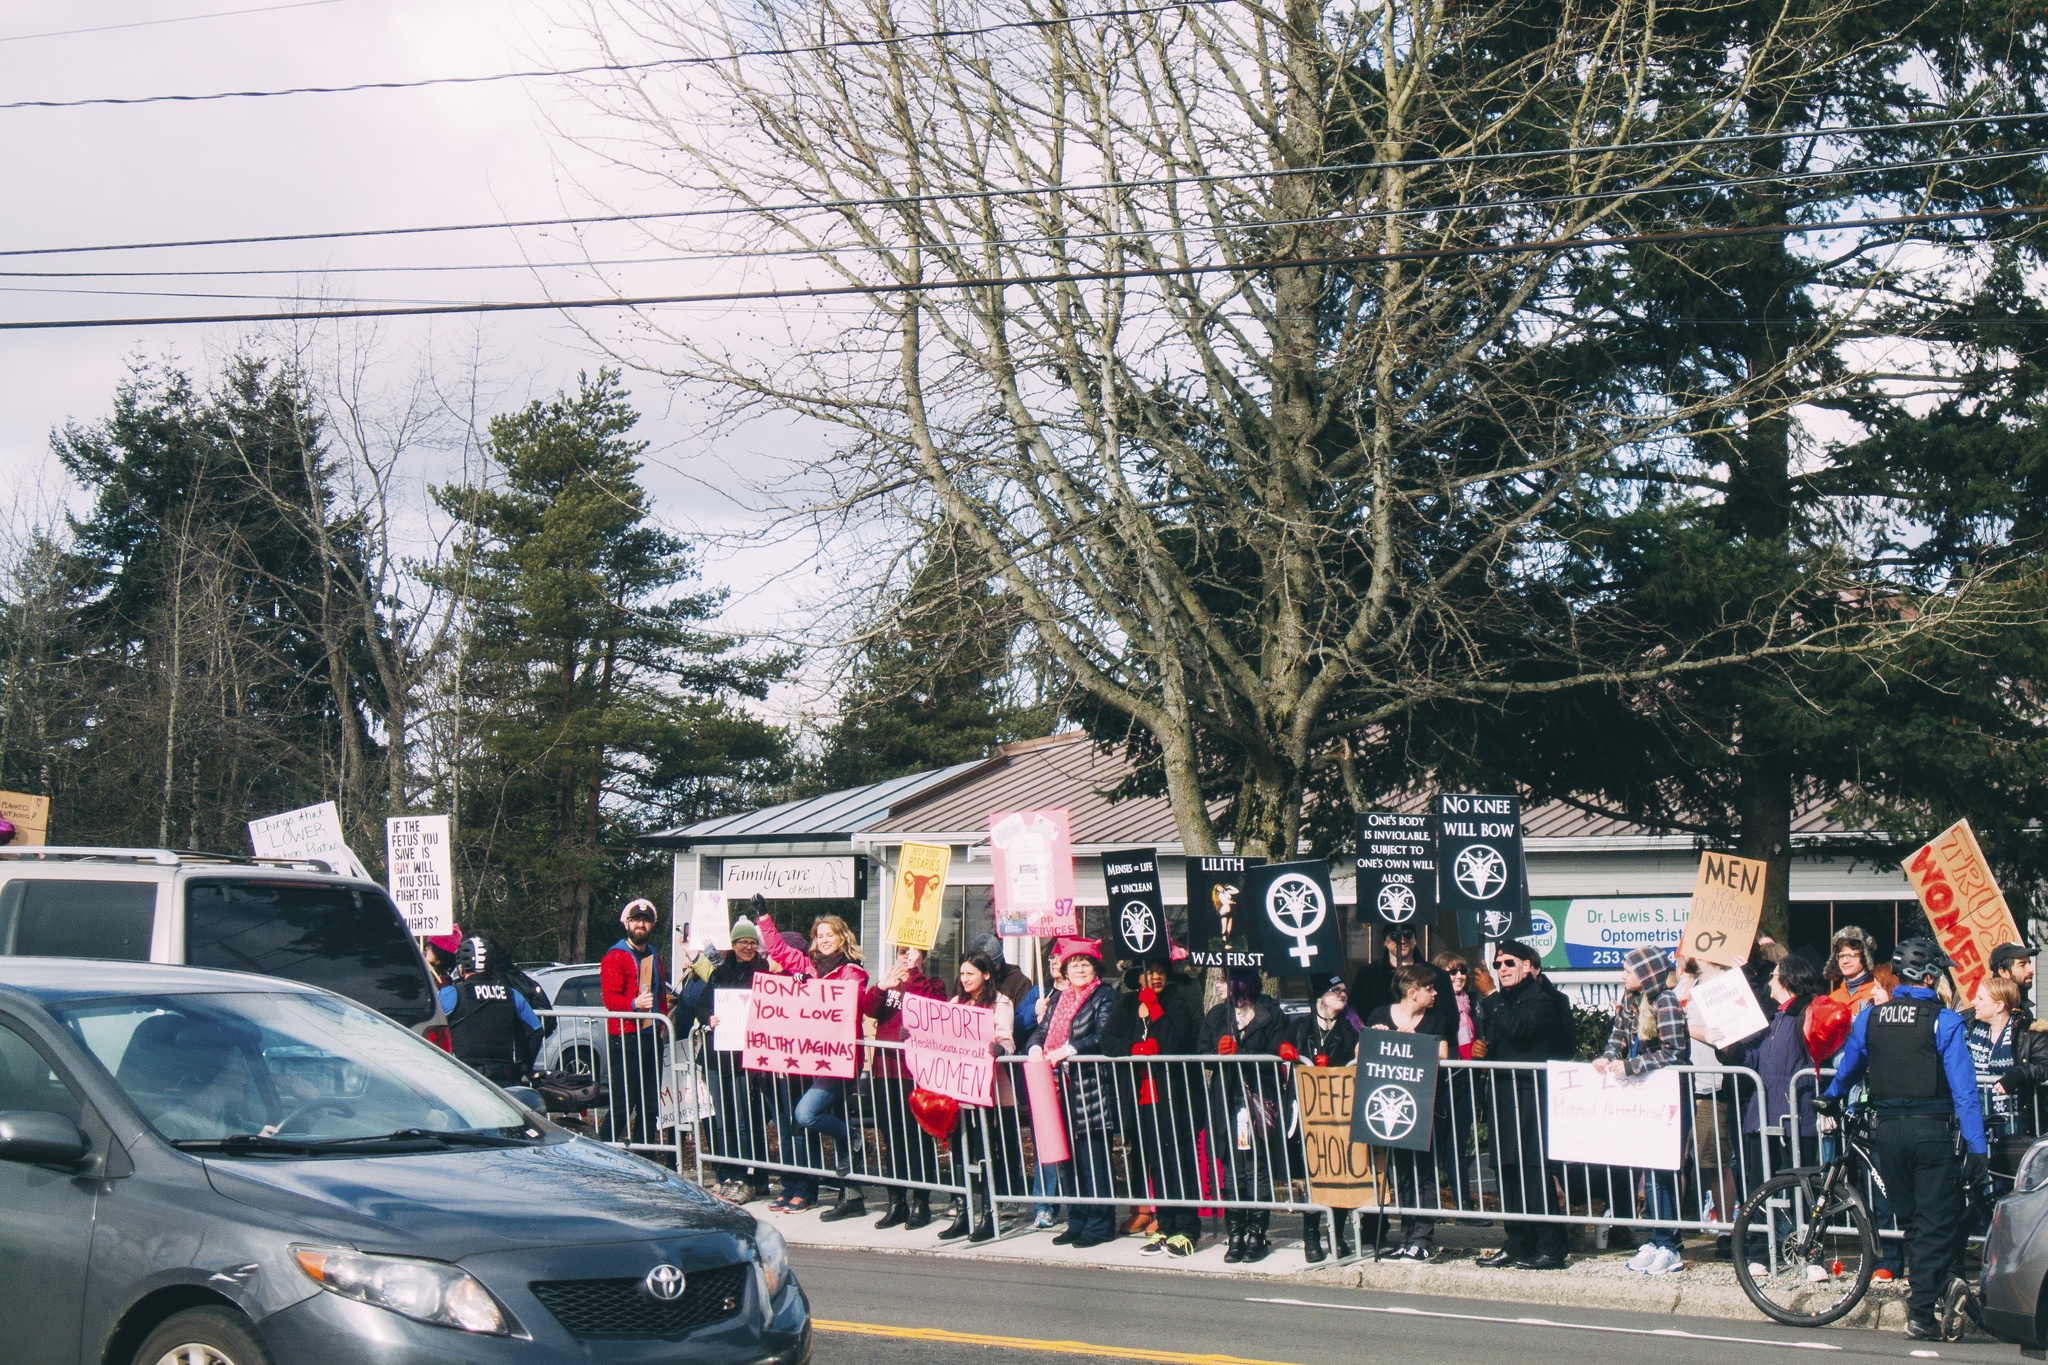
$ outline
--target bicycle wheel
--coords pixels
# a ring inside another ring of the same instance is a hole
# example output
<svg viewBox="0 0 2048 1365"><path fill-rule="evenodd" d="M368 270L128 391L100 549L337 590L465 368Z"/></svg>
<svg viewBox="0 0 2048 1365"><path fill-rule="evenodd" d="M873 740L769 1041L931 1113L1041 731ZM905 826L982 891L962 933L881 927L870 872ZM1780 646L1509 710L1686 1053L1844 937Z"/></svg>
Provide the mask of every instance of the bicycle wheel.
<svg viewBox="0 0 2048 1365"><path fill-rule="evenodd" d="M1853 1309L1866 1293L1877 1264L1877 1240L1871 1218L1859 1193L1844 1183L1821 1205L1825 1174L1788 1172L1766 1181L1744 1202L1735 1217L1731 1236L1735 1275L1745 1294L1766 1316L1790 1326L1819 1326L1835 1321Z"/></svg>

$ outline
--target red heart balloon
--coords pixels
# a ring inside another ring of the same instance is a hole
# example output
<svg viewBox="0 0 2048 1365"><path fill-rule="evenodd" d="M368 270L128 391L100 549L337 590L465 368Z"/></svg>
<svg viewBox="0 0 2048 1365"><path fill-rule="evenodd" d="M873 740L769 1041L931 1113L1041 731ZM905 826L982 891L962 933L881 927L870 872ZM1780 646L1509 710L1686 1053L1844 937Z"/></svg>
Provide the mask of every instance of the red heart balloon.
<svg viewBox="0 0 2048 1365"><path fill-rule="evenodd" d="M913 1116L921 1128L942 1145L950 1147L950 1136L960 1109L958 1099L920 1088L910 1092L907 1102Z"/></svg>

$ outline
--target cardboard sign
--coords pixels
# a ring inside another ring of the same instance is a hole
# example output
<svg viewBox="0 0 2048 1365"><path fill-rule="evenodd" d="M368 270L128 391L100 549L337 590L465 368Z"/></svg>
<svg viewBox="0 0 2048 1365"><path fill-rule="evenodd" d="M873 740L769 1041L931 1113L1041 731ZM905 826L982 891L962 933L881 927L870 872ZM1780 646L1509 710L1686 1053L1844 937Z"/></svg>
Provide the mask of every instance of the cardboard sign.
<svg viewBox="0 0 2048 1365"><path fill-rule="evenodd" d="M1001 936L1047 938L1080 933L1076 910L1069 813L1063 808L994 813L990 817L990 849L993 868L993 891L997 932Z"/></svg>
<svg viewBox="0 0 2048 1365"><path fill-rule="evenodd" d="M13 824L16 832L8 847L46 846L50 806L50 798L0 790L0 815Z"/></svg>
<svg viewBox="0 0 2048 1365"><path fill-rule="evenodd" d="M1190 961L1197 967L1263 967L1264 954L1256 948L1244 887L1247 871L1266 865L1266 858L1192 857L1186 861Z"/></svg>
<svg viewBox="0 0 2048 1365"><path fill-rule="evenodd" d="M1306 1173L1312 1203L1340 1210L1378 1206L1376 1170L1371 1147L1352 1139L1356 1070L1352 1067L1314 1067L1297 1065L1294 1070L1299 1106Z"/></svg>
<svg viewBox="0 0 2048 1365"><path fill-rule="evenodd" d="M1356 861L1357 915L1360 922L1387 927L1399 925L1434 925L1437 911L1435 820L1424 813L1368 812L1358 815L1356 823Z"/></svg>
<svg viewBox="0 0 2048 1365"><path fill-rule="evenodd" d="M1350 1134L1352 1141L1412 1151L1427 1151L1432 1147L1433 1111L1439 1065L1438 1050L1441 1039L1434 1035L1369 1028L1361 1032L1355 1097Z"/></svg>
<svg viewBox="0 0 2048 1365"><path fill-rule="evenodd" d="M1987 972L1991 952L2002 944L2023 942L1967 820L1958 821L1901 864L1943 948L1955 965L1954 970L1964 1001L1971 998Z"/></svg>
<svg viewBox="0 0 2048 1365"><path fill-rule="evenodd" d="M1637 1077L1607 1076L1589 1064L1553 1061L1546 1063L1548 1160L1677 1171L1682 1161L1681 1074L1668 1068Z"/></svg>
<svg viewBox="0 0 2048 1365"><path fill-rule="evenodd" d="M1769 1023L1743 970L1731 968L1710 976L1704 975L1693 984L1687 1003L1687 1012L1712 1046L1726 1048L1763 1032Z"/></svg>
<svg viewBox="0 0 2048 1365"><path fill-rule="evenodd" d="M744 1050L751 1013L751 991L746 988L714 988L712 1016L716 1021L713 1031L711 1044L713 1051L732 1052Z"/></svg>
<svg viewBox="0 0 2048 1365"><path fill-rule="evenodd" d="M1071 1152L1064 1126L1061 1105L1051 1063L1041 1054L1028 1056L1022 1065L1033 1130L1035 1156L1040 1164L1055 1164L1071 1159Z"/></svg>
<svg viewBox="0 0 2048 1365"><path fill-rule="evenodd" d="M918 1087L952 1097L965 1105L988 1107L993 1103L994 1056L994 1011L986 1008L953 1004L905 993L901 999L901 1018L906 1060Z"/></svg>
<svg viewBox="0 0 2048 1365"><path fill-rule="evenodd" d="M330 801L248 822L252 847L256 857L292 860L317 860L325 863L336 873L368 880L369 875L346 842L335 802Z"/></svg>
<svg viewBox="0 0 2048 1365"><path fill-rule="evenodd" d="M414 937L445 935L454 931L455 917L450 817L446 815L387 818L387 886L392 899L405 918Z"/></svg>
<svg viewBox="0 0 2048 1365"><path fill-rule="evenodd" d="M1469 940L1497 941L1526 933L1530 926L1523 852L1520 798L1514 795L1442 794L1437 801L1437 882L1439 906L1460 916L1461 935Z"/></svg>
<svg viewBox="0 0 2048 1365"><path fill-rule="evenodd" d="M1304 975L1341 971L1345 964L1342 923L1335 906L1326 860L1271 864L1246 871L1245 896L1255 928L1255 939L1265 956L1264 970L1276 975Z"/></svg>
<svg viewBox="0 0 2048 1365"><path fill-rule="evenodd" d="M854 982L846 980L798 979L764 971L754 976L744 1040L743 1067L749 1070L804 1077L829 1076L850 1080L857 1072L858 991Z"/></svg>
<svg viewBox="0 0 2048 1365"><path fill-rule="evenodd" d="M886 940L900 947L913 947L929 952L936 942L942 914L945 887L951 860L951 847L911 843L901 845L899 868L892 897L890 927Z"/></svg>
<svg viewBox="0 0 2048 1365"><path fill-rule="evenodd" d="M1708 851L1702 854L1688 917L1681 935L1680 950L1684 955L1724 966L1745 964L1756 934L1764 904L1767 863Z"/></svg>
<svg viewBox="0 0 2048 1365"><path fill-rule="evenodd" d="M1168 952L1169 937L1155 850L1147 848L1105 853L1102 857L1109 918L1119 958L1129 962Z"/></svg>

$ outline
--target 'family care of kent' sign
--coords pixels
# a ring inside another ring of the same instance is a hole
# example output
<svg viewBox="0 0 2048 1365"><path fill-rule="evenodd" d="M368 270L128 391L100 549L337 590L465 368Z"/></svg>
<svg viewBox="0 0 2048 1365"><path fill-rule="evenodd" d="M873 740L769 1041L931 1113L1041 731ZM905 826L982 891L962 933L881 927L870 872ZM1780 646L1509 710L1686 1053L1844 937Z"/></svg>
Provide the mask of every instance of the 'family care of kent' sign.
<svg viewBox="0 0 2048 1365"><path fill-rule="evenodd" d="M1532 898L1530 945L1542 955L1542 965L1548 970L1592 970L1619 969L1626 952L1643 945L1675 950L1692 904L1687 896L1654 897Z"/></svg>

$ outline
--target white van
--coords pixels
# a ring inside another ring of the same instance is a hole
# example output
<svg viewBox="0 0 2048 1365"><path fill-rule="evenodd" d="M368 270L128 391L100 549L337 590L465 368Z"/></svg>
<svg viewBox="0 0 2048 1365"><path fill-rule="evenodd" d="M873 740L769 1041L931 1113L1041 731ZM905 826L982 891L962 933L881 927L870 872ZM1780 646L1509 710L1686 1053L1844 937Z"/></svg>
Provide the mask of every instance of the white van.
<svg viewBox="0 0 2048 1365"><path fill-rule="evenodd" d="M165 850L71 847L0 847L0 956L60 957L191 965L256 973L319 986L355 1000L447 1048L451 1042L431 975L399 911L377 883L333 874L323 862L254 859Z"/></svg>

